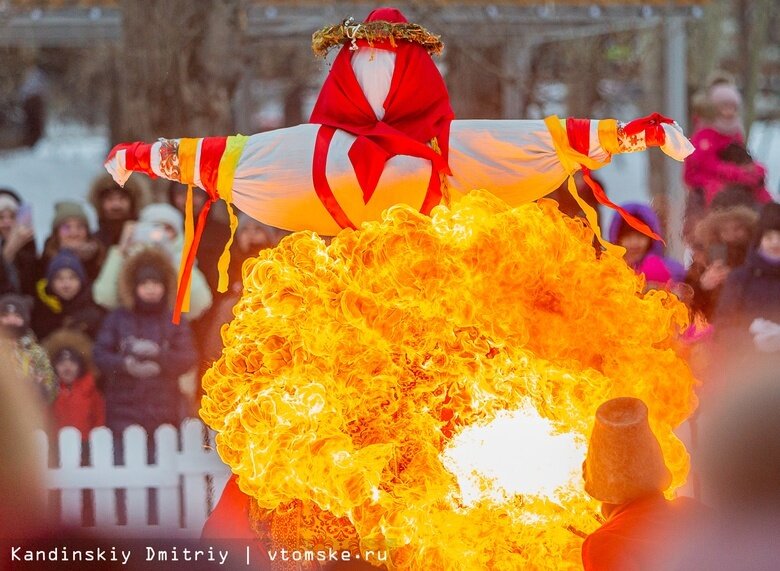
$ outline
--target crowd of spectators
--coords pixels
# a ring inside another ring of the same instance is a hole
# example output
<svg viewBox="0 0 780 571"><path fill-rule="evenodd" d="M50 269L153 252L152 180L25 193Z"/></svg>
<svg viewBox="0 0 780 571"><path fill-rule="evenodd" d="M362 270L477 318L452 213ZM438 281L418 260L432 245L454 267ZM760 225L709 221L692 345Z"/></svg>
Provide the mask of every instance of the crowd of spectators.
<svg viewBox="0 0 780 571"><path fill-rule="evenodd" d="M232 307L241 292L241 267L244 260L277 243L282 233L242 215L231 250L231 287L227 293L217 292L217 261L229 237L227 211L209 217L209 239L203 242L192 277L191 304L180 325L172 324L172 310L177 288L178 267L184 245L184 186L171 184L166 201L154 201L145 181L133 176L123 190L106 174L94 180L88 198L97 215L98 229L91 231L85 205L75 201L58 202L42 251L37 253L33 229L23 190L0 189L0 331L2 343L19 364L22 377L35 386L52 431L71 425L79 429L85 441L93 427L107 426L121 439L122 430L133 423L143 426L150 434L163 423L179 424L184 418L196 415L200 393L196 380L221 351L220 326L232 319Z"/></svg>
<svg viewBox="0 0 780 571"><path fill-rule="evenodd" d="M728 74L717 72L694 98L692 141L696 150L684 163L683 175L687 196L683 225L683 238L687 252L685 265L665 255L663 244L633 229L618 216L614 217L609 232L610 241L625 248L625 261L644 277L647 289L665 289L678 295L689 307L693 325L683 338L693 352L702 357L694 360L695 371L703 383L699 391L704 400L722 393L729 378L745 375L748 371L759 376L780 360L780 208L766 188L766 168L752 158L747 148L741 115L742 100L734 80ZM630 203L621 205L656 232L663 235L659 217L650 204Z"/></svg>
<svg viewBox="0 0 780 571"><path fill-rule="evenodd" d="M199 376L221 351L220 327L232 318L232 308L241 292L241 262L277 242L281 233L240 213L238 231L231 247L230 287L226 293L217 293L218 259L230 234L225 212L210 215L191 280L190 312L181 327L170 327L177 272L184 245L184 213L187 188L172 182L162 200L154 201L146 180L134 174L122 189L106 173L93 180L87 198L97 214L98 228L92 231L84 204L70 200L56 204L50 232L40 253L36 251L29 207L23 200L23 192L0 188L0 324L29 378L39 386L42 398L52 409L53 427L70 423L87 430L104 423L118 431L135 422L152 431L162 422L176 422L197 410ZM689 190L683 236L690 255L686 266L665 254L663 243L649 238L616 216L609 227L608 240L625 248L625 262L645 277L646 287L673 291L689 305L695 325L690 338L705 341L719 359L709 359L711 369L703 373L715 387L722 372L749 364L754 368L780 356L780 209L765 188L765 168L754 160L746 149L739 92L730 77L719 73L695 98L693 142L697 150L685 161L684 180ZM650 204L630 203L622 206L658 234L663 234L661 220ZM576 216L578 208L559 192L561 209ZM204 204L205 194L197 191L192 195L196 213ZM586 200L593 202L585 184L577 184Z"/></svg>

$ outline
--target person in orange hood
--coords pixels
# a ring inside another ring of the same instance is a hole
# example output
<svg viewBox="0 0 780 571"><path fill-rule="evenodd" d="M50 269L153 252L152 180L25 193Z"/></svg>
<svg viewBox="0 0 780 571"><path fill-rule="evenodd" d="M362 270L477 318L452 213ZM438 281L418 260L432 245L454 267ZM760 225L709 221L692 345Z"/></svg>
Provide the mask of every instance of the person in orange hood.
<svg viewBox="0 0 780 571"><path fill-rule="evenodd" d="M602 513L606 521L600 528L587 537L582 547L583 571L655 571L687 542L691 534L705 523L708 517L708 510L694 499L682 497L667 501L663 493L671 483L671 473L665 465L660 445L649 426L647 406L639 398L621 397L604 402L596 411L596 420L583 469L586 493L602 502Z"/></svg>

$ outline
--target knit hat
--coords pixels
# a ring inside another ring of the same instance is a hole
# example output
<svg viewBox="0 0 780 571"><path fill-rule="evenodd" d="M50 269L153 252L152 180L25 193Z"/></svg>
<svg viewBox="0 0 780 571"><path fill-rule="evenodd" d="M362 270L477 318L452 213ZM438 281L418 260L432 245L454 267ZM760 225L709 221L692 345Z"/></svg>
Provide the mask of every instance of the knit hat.
<svg viewBox="0 0 780 571"><path fill-rule="evenodd" d="M19 196L14 192L9 189L2 188L0 191L0 211L7 210L12 210L13 212L17 212L21 204L21 200Z"/></svg>
<svg viewBox="0 0 780 571"><path fill-rule="evenodd" d="M73 251L66 249L61 249L49 263L46 272L46 280L51 284L57 272L63 269L71 269L76 273L83 285L88 281L85 269L79 257Z"/></svg>
<svg viewBox="0 0 780 571"><path fill-rule="evenodd" d="M25 327L30 325L31 312L33 303L31 297L15 294L7 294L0 297L0 315L6 315L12 313L20 315L24 322Z"/></svg>
<svg viewBox="0 0 780 571"><path fill-rule="evenodd" d="M780 231L780 203L769 203L764 205L760 213L756 230L758 230L756 234L759 242L765 233L772 230Z"/></svg>
<svg viewBox="0 0 780 571"><path fill-rule="evenodd" d="M80 220L89 228L89 222L86 214L83 208L79 203L68 201L64 201L55 204L55 214L52 223L52 232L54 233L65 220L69 218L76 218Z"/></svg>
<svg viewBox="0 0 780 571"><path fill-rule="evenodd" d="M739 107L742 103L742 98L736 84L725 82L720 82L709 88L709 95L710 99L714 105L731 104Z"/></svg>
<svg viewBox="0 0 780 571"><path fill-rule="evenodd" d="M134 285L137 285L145 281L150 280L159 282L166 286L167 277L163 269L153 264L149 264L147 265L141 265L136 271L133 277Z"/></svg>
<svg viewBox="0 0 780 571"><path fill-rule="evenodd" d="M630 397L620 397L605 402L598 409L584 467L585 491L597 500L612 504L623 504L654 492L663 492L671 483L671 474L665 464L660 444L651 430L648 421L648 409L642 400Z"/></svg>
<svg viewBox="0 0 780 571"><path fill-rule="evenodd" d="M153 203L143 208L140 213L139 218L139 222L144 222L156 224L164 224L174 229L177 235L181 235L183 228L183 217L182 213L170 204L162 203Z"/></svg>

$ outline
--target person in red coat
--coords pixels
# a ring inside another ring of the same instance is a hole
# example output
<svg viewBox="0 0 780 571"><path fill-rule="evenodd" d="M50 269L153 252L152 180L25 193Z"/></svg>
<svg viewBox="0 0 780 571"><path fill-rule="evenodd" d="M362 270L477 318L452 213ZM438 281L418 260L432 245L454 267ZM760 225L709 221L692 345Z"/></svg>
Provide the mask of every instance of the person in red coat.
<svg viewBox="0 0 780 571"><path fill-rule="evenodd" d="M92 429L105 425L105 405L103 397L96 387L92 363L92 343L86 335L76 330L68 329L59 329L44 340L43 345L48 353L59 384L58 395L52 406L53 428L56 432L67 426L74 426L82 433L82 440L86 441Z"/></svg>
<svg viewBox="0 0 780 571"><path fill-rule="evenodd" d="M690 540L691 535L705 524L708 510L694 499L682 497L667 501L663 493L671 483L671 474L665 465L661 448L648 423L648 410L643 401L628 396L607 401L599 407L583 471L586 492L603 503L602 513L606 521L600 528L587 537L582 547L582 558L584 571L657 571Z"/></svg>

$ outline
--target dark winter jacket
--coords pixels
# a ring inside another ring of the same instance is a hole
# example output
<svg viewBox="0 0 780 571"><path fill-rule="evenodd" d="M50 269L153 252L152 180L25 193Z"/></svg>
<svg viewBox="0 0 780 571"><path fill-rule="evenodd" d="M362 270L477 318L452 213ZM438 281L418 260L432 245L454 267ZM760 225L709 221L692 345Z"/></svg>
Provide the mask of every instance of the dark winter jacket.
<svg viewBox="0 0 780 571"><path fill-rule="evenodd" d="M94 350L94 360L104 377L106 408L106 425L115 432L124 430L128 425L139 424L150 433L163 423L178 424L180 405L178 378L196 364L197 358L189 325L185 322L175 326L172 322L172 313L169 308L153 313L142 312L134 305L134 275L143 265L151 264L164 269L168 278L167 285L169 296L175 295L176 276L166 254L155 248L147 248L127 260L120 275L119 289L123 307L112 312L106 317L96 339ZM132 375L127 366L126 357L155 361L161 369L158 375L142 378ZM161 348L158 356L149 359L132 354L134 343L139 339L153 342Z"/></svg>
<svg viewBox="0 0 780 571"><path fill-rule="evenodd" d="M23 246L17 253L12 263L10 264L15 273L19 288L19 292L25 295L34 296L36 284L43 271L38 262L38 258L34 241L31 240ZM0 240L0 245L2 245L2 240Z"/></svg>
<svg viewBox="0 0 780 571"><path fill-rule="evenodd" d="M91 249L89 254L80 254L81 259L87 274L90 284L96 279L100 272L106 253L106 248L102 243L93 236L90 236L89 241ZM46 268L59 251L62 249L56 236L52 235L45 240L43 251L38 262L39 268Z"/></svg>
<svg viewBox="0 0 780 571"><path fill-rule="evenodd" d="M745 264L735 269L730 273L725 285L715 314L714 323L720 329L730 328L735 333L747 329L754 319L761 318L780 323L780 264L772 264L753 250L748 256Z"/></svg>
<svg viewBox="0 0 780 571"><path fill-rule="evenodd" d="M73 299L66 301L62 300L48 291L46 280L40 280L32 316L32 328L40 340L45 338L52 332L63 327L77 330L82 332L92 339L96 336L106 312L92 300L91 288L85 286Z"/></svg>
<svg viewBox="0 0 780 571"><path fill-rule="evenodd" d="M19 280L15 269L12 264L7 263L4 259L0 258L0 295L21 293L20 292Z"/></svg>
<svg viewBox="0 0 780 571"><path fill-rule="evenodd" d="M716 345L720 348L721 356L727 358L727 368L734 372L740 371L744 374L751 370L759 373L777 371L778 353L762 353L756 350L749 328L752 322L759 317L780 324L780 264L772 264L754 250L749 254L745 264L731 271L722 290L713 319Z"/></svg>
<svg viewBox="0 0 780 571"><path fill-rule="evenodd" d="M697 247L701 250L701 256L698 260L696 255L686 274L685 282L693 289L693 299L691 303L691 309L711 320L721 292L723 285L717 287L711 290L704 289L701 284L701 279L709 266L716 261L713 257L713 253L718 253L721 260L730 268L735 268L744 264L749 250L750 241L759 216L751 209L742 205L711 211L696 226L694 235ZM720 228L726 223L736 223L745 228L746 239L744 242L725 244L720 237Z"/></svg>

